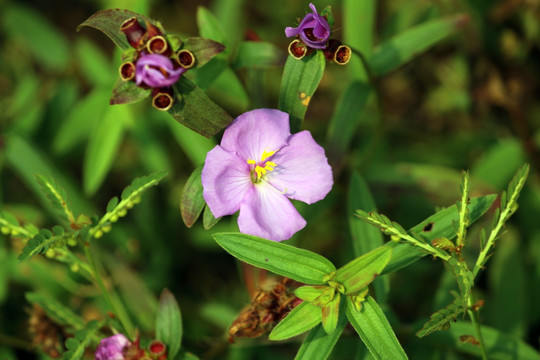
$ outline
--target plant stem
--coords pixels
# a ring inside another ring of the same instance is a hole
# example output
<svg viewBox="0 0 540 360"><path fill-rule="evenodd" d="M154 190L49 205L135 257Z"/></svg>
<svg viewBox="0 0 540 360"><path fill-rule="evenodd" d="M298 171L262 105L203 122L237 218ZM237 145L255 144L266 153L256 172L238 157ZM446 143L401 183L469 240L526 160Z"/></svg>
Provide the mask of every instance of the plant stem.
<svg viewBox="0 0 540 360"><path fill-rule="evenodd" d="M105 286L101 276L96 265L96 262L90 251L88 242L86 242L83 247L87 258L91 268L93 277L110 307L111 311L117 316L125 331L127 336L132 339L134 335L134 328L120 300L116 295L112 296Z"/></svg>
<svg viewBox="0 0 540 360"><path fill-rule="evenodd" d="M468 299L468 304L469 310L467 310L469 316L475 328L477 340L479 341L482 356L482 360L486 360L488 359L487 354L487 352L482 334L480 322L478 316L478 312L476 311L471 310L472 305L473 307L474 302L471 294Z"/></svg>

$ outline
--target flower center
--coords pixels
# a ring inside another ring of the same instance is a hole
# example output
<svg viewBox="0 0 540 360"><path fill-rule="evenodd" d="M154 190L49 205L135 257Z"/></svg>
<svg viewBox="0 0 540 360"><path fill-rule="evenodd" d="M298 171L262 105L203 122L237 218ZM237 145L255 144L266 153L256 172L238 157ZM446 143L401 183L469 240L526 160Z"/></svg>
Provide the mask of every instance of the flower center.
<svg viewBox="0 0 540 360"><path fill-rule="evenodd" d="M252 159L248 159L247 162L249 165L253 165L251 172L251 176L253 183L259 183L265 174L270 171L273 171L277 164L271 161L265 161L269 158L275 154L279 149L272 151L264 151L261 157L260 163Z"/></svg>

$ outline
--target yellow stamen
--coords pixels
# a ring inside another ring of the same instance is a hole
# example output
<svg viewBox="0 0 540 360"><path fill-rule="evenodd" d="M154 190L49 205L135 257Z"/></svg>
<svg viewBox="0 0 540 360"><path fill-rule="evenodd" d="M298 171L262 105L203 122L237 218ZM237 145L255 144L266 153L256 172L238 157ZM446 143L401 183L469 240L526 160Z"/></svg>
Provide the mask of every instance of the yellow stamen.
<svg viewBox="0 0 540 360"><path fill-rule="evenodd" d="M259 163L252 159L247 159L247 163L251 165L255 165L255 167L252 171L252 177L255 173L257 177L252 180L255 182L259 182L264 175L266 175L267 171L273 171L277 164L271 161L264 161L268 158L274 155L279 149L274 151L269 151L265 150L262 155Z"/></svg>

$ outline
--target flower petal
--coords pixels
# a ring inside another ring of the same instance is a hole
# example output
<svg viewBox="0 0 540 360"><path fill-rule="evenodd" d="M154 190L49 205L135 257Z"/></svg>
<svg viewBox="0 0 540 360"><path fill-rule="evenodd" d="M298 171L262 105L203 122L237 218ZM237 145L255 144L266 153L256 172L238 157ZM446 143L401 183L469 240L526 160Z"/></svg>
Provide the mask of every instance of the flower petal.
<svg viewBox="0 0 540 360"><path fill-rule="evenodd" d="M241 232L275 241L280 241L289 239L306 225L306 221L302 217L287 197L278 191L272 186L266 183L262 182L253 187L246 195L240 207L240 214L238 218L238 224Z"/></svg>
<svg viewBox="0 0 540 360"><path fill-rule="evenodd" d="M298 27L294 28L290 27L286 27L285 31L286 37L290 37L298 35L300 32L306 28L310 28L314 26L315 25L314 21L316 21L316 17L313 14L309 13L311 14L306 14L298 26Z"/></svg>
<svg viewBox="0 0 540 360"><path fill-rule="evenodd" d="M178 79L187 69L181 68L175 69L170 59L163 55L159 54L144 54L141 58L137 60L135 73L136 77L136 84L139 85L144 84L150 87L166 87L174 84Z"/></svg>
<svg viewBox="0 0 540 360"><path fill-rule="evenodd" d="M227 151L218 145L208 152L202 172L201 176L203 188L203 196L211 211L215 217L219 217L233 214L239 210L241 203L249 189L253 186L250 176L250 170L248 164L242 159L235 154Z"/></svg>
<svg viewBox="0 0 540 360"><path fill-rule="evenodd" d="M311 135L308 131L303 131L293 135L289 139L288 146L284 147L273 156L272 161L277 165L272 172L267 173L267 181L280 191L286 194L289 198L303 201L309 204L320 200L324 198L332 188L333 182L332 170L329 164L323 148L317 144Z"/></svg>
<svg viewBox="0 0 540 360"><path fill-rule="evenodd" d="M231 152L236 152L245 162L249 159L260 161L264 151L275 151L286 145L286 142L290 134L289 117L288 113L273 109L257 109L245 113L237 117L233 123L225 130L221 143L222 147Z"/></svg>

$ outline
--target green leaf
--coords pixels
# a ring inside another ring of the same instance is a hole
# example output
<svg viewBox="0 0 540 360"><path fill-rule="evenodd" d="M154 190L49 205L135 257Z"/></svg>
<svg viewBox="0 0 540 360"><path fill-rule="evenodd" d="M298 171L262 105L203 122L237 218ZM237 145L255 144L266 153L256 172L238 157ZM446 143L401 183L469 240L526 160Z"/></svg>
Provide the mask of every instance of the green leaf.
<svg viewBox="0 0 540 360"><path fill-rule="evenodd" d="M106 35L118 46L123 50L131 47L128 42L125 35L120 30L121 25L129 18L136 17L139 22L148 21L156 26L156 22L150 18L145 16L128 10L118 9L108 9L106 10L102 10L97 12L91 16L84 22L77 27L77 31L79 31L85 26L92 27L103 32Z"/></svg>
<svg viewBox="0 0 540 360"><path fill-rule="evenodd" d="M124 189L121 195L121 201L119 202L115 201L113 197L106 208L109 209L112 203L116 203L114 208L103 216L95 226L90 229L89 236L96 237L99 233L103 231L103 227L108 224L115 222L121 217L126 215L128 210L130 209L139 202L142 194L151 187L155 186L168 174L165 172L159 172L134 179L130 185Z"/></svg>
<svg viewBox="0 0 540 360"><path fill-rule="evenodd" d="M281 243L259 238L254 236L238 233L218 233L213 235L214 239L230 254L247 263L306 284L321 285L327 283L323 279L335 270L334 265L327 259L313 252Z"/></svg>
<svg viewBox="0 0 540 360"><path fill-rule="evenodd" d="M459 216L457 207L453 205L434 214L409 230L408 233L412 234L416 234L428 242L441 238L453 239L456 235L456 225L458 222ZM382 273L385 274L398 270L411 264L426 255L426 253L407 243L401 243L394 247L390 261ZM477 220L490 208L496 198L496 195L488 195L479 197L472 198L468 208L469 212L470 224L474 223Z"/></svg>
<svg viewBox="0 0 540 360"><path fill-rule="evenodd" d="M343 30L344 42L367 57L371 55L373 46L376 14L376 6L377 2L374 0L365 0L361 1L353 0L343 0ZM368 76L363 64L358 56L354 55L347 66L349 72L354 80L368 80Z"/></svg>
<svg viewBox="0 0 540 360"><path fill-rule="evenodd" d="M281 65L285 59L285 54L272 43L257 41L245 41L240 43L237 52L236 57L232 65L232 69L246 68L244 67L256 68Z"/></svg>
<svg viewBox="0 0 540 360"><path fill-rule="evenodd" d="M186 49L190 51L194 56L196 60L195 67L202 67L213 58L217 55L225 50L225 46L222 44L214 40L197 37L193 37L185 40L182 44L181 49Z"/></svg>
<svg viewBox="0 0 540 360"><path fill-rule="evenodd" d="M118 77L113 87L112 93L109 101L110 105L114 105L127 104L135 103L142 100L146 98L150 95L151 91L148 89L144 89L136 85L135 81L125 81Z"/></svg>
<svg viewBox="0 0 540 360"><path fill-rule="evenodd" d="M460 292L461 296L461 300L463 308L463 313L467 308L467 302L470 297L471 293L471 289L474 284L474 278L472 273L469 269L466 262L464 260L460 260L453 258L448 260L447 264L458 285Z"/></svg>
<svg viewBox="0 0 540 360"><path fill-rule="evenodd" d="M93 320L86 324L85 328L76 332L74 337L67 339L65 343L67 351L63 355L63 360L78 360L82 358L85 352L85 349L88 347L99 330L99 328L103 326L104 322L100 322L96 320Z"/></svg>
<svg viewBox="0 0 540 360"><path fill-rule="evenodd" d="M76 330L84 329L86 325L83 319L76 314L70 309L54 299L39 293L26 293L25 296L28 301L41 307L46 313L50 317L57 323L61 325L71 326Z"/></svg>
<svg viewBox="0 0 540 360"><path fill-rule="evenodd" d="M342 296L338 292L334 297L330 303L322 307L322 322L323 328L327 334L332 334L336 330L339 316L340 302Z"/></svg>
<svg viewBox="0 0 540 360"><path fill-rule="evenodd" d="M226 36L230 43L234 45L239 42L242 37L245 33L246 22L244 20L246 15L245 10L247 9L246 0L217 0L212 2L212 8L223 29L227 29Z"/></svg>
<svg viewBox="0 0 540 360"><path fill-rule="evenodd" d="M211 137L227 126L233 119L220 107L208 98L204 92L185 77L181 77L179 81L174 86L177 93L181 95L182 99L177 99L172 107L168 111L176 120L191 129L207 137Z"/></svg>
<svg viewBox="0 0 540 360"><path fill-rule="evenodd" d="M318 325L309 332L296 355L295 360L324 360L328 358L332 350L336 344L348 322L345 312L345 303L343 300L339 314L338 324L335 331L328 335L321 324Z"/></svg>
<svg viewBox="0 0 540 360"><path fill-rule="evenodd" d="M203 136L183 126L176 122L170 121L169 114L162 112L154 112L154 114L162 118L167 125L175 139L189 159L194 167L198 166L204 162L207 154L216 144L215 140Z"/></svg>
<svg viewBox="0 0 540 360"><path fill-rule="evenodd" d="M294 294L299 298L305 301L312 302L317 298L323 294L327 289L332 289L328 286L311 286L305 285L307 286L302 286L298 288L294 291Z"/></svg>
<svg viewBox="0 0 540 360"><path fill-rule="evenodd" d="M12 2L8 6L4 6L1 13L1 24L5 33L18 42L23 49L30 52L33 56L36 62L49 68L56 71L61 71L67 68L70 58L70 48L66 39L61 32L54 27L44 16L32 9Z"/></svg>
<svg viewBox="0 0 540 360"><path fill-rule="evenodd" d="M529 306L516 306L516 304L536 304L532 294L538 294L535 287L530 287L528 277L530 273L527 263L524 259L525 250L529 256L535 252L529 247L525 248L519 228L509 228L497 244L489 267L487 277L490 296L482 314L484 318L489 319L490 325L505 332L505 334L514 336L516 338L524 338L531 323L534 318L531 314ZM533 241L538 241L538 237L532 236Z"/></svg>
<svg viewBox="0 0 540 360"><path fill-rule="evenodd" d="M424 324L424 326L415 335L420 338L439 330L447 330L451 327L451 322L456 320L458 316L464 313L464 305L461 298L457 297L453 302L444 308L436 312L430 316L430 320Z"/></svg>
<svg viewBox="0 0 540 360"><path fill-rule="evenodd" d="M41 149L36 148L21 137L14 134L5 134L5 138L6 145L4 155L7 162L17 173L24 182L28 189L31 189L42 202L45 207L50 207L50 203L45 197L35 179L35 174L37 173L45 175L55 179L66 189L66 193L70 194L71 203L75 213L94 213L95 211L92 206L84 196L80 193L79 189L72 181L56 168L54 163L48 158L44 156L45 151Z"/></svg>
<svg viewBox="0 0 540 360"><path fill-rule="evenodd" d="M51 203L51 205L61 213L63 219L74 226L76 222L74 215L71 209L64 189L57 184L54 180L42 175L36 174L36 178L38 183L41 187L43 192Z"/></svg>
<svg viewBox="0 0 540 360"><path fill-rule="evenodd" d="M349 220L349 226L354 256L357 257L370 251L384 244L382 233L377 228L366 223L354 216L354 211L358 209L366 211L378 211L370 191L368 185L358 172L354 172L350 180L347 199L347 209ZM390 285L388 277L380 277L375 280L373 284L377 298L380 303L384 303L387 295L388 290Z"/></svg>
<svg viewBox="0 0 540 360"><path fill-rule="evenodd" d="M300 130L307 108L323 76L325 67L325 59L322 51L315 51L311 54L306 56L299 60L291 56L288 57L284 68L281 85L278 108L283 111L290 114L291 132L294 133Z"/></svg>
<svg viewBox="0 0 540 360"><path fill-rule="evenodd" d="M203 226L205 230L209 230L210 229L216 224L220 221L221 217L217 218L216 219L207 205L206 205L203 212Z"/></svg>
<svg viewBox="0 0 540 360"><path fill-rule="evenodd" d="M53 142L53 150L58 154L65 154L87 139L92 132L95 126L103 116L109 105L107 103L109 96L109 90L95 89L84 98L78 101L72 109L67 117L60 125Z"/></svg>
<svg viewBox="0 0 540 360"><path fill-rule="evenodd" d="M493 328L485 326L481 326L481 330L487 351L488 359L534 360L540 359L540 353L528 344ZM452 325L448 331L442 331L434 333L429 337L425 338L424 341L432 341L438 346L445 345L449 348L480 357L481 355L481 350L479 346L475 346L461 341L460 337L466 335L475 334L476 332L473 324L469 322L459 321Z"/></svg>
<svg viewBox="0 0 540 360"><path fill-rule="evenodd" d="M508 138L499 142L485 151L483 155L473 166L471 172L473 178L483 180L492 185L497 190L503 190L515 173L526 160L526 158L522 144L517 138ZM506 166L501 166L502 163Z"/></svg>
<svg viewBox="0 0 540 360"><path fill-rule="evenodd" d="M66 234L62 233L59 235L54 234L50 231L46 229L41 229L39 233L37 234L27 242L21 253L18 257L19 261L23 261L27 260L31 258L35 255L40 254L46 251L51 248L65 246L66 238L72 237L74 234Z"/></svg>
<svg viewBox="0 0 540 360"><path fill-rule="evenodd" d="M331 279L345 287L345 294L353 294L368 286L382 271L388 263L392 255L392 247L396 244L390 243L389 244L375 249L355 259L336 271L335 276Z"/></svg>
<svg viewBox="0 0 540 360"><path fill-rule="evenodd" d="M113 163L117 155L123 135L126 123L131 115L130 107L108 107L103 117L95 120L99 122L90 137L85 156L83 167L83 184L84 190L87 195L95 194L103 182Z"/></svg>
<svg viewBox="0 0 540 360"><path fill-rule="evenodd" d="M373 76L381 76L395 69L409 61L417 55L439 42L464 26L468 20L468 15L459 14L439 19L422 24L405 31L395 36L391 39L377 47L371 57L367 58Z"/></svg>
<svg viewBox="0 0 540 360"><path fill-rule="evenodd" d="M164 289L160 297L158 312L156 320L156 338L161 341L167 346L169 359L174 359L174 358L180 349L183 331L182 326L181 312L177 302L173 294L169 290Z"/></svg>
<svg viewBox="0 0 540 360"><path fill-rule="evenodd" d="M77 57L77 62L86 80L90 83L97 87L101 86L105 87L105 86L109 87L111 82L112 82L116 73L111 71L112 65L110 61L99 47L92 42L80 36L77 41L75 46L75 50Z"/></svg>
<svg viewBox="0 0 540 360"><path fill-rule="evenodd" d="M331 159L339 159L343 157L349 147L355 133L356 128L370 96L372 92L372 86L364 82L355 81L350 83L339 99L329 125L327 135L327 145L326 149Z"/></svg>
<svg viewBox="0 0 540 360"><path fill-rule="evenodd" d="M227 104L227 107L236 113L242 113L248 110L250 100L244 86L236 73L227 65L213 81L208 90L209 95L218 102L222 104Z"/></svg>
<svg viewBox="0 0 540 360"><path fill-rule="evenodd" d="M295 307L272 331L269 335L269 340L277 341L278 340L284 340L301 334L311 329L322 321L321 308L313 305L308 302L303 302Z"/></svg>
<svg viewBox="0 0 540 360"><path fill-rule="evenodd" d="M227 36L223 28L217 19L214 14L204 7L199 6L197 10L197 22L199 30L199 34L204 38L211 39L218 42L228 45Z"/></svg>
<svg viewBox="0 0 540 360"><path fill-rule="evenodd" d="M386 317L374 299L369 296L362 304L362 308L358 311L350 298L347 298L347 308L346 313L349 320L372 355L376 359L407 359L407 356L396 337Z"/></svg>
<svg viewBox="0 0 540 360"><path fill-rule="evenodd" d="M184 186L180 201L180 210L183 221L188 228L192 227L200 215L205 205L205 201L203 197L203 189L201 181L201 175L203 166L202 165L195 169Z"/></svg>

